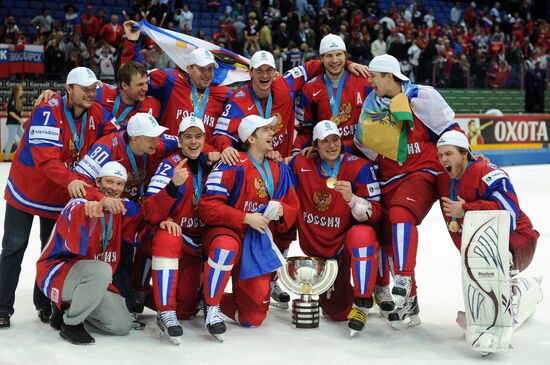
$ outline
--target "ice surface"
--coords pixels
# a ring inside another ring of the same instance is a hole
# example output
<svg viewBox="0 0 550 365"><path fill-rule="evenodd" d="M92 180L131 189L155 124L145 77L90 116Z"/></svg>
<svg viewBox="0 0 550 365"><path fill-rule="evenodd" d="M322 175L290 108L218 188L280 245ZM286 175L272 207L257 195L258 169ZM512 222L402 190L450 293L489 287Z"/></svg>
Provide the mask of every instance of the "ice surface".
<svg viewBox="0 0 550 365"><path fill-rule="evenodd" d="M271 310L266 321L260 328L242 328L227 320L228 328L223 345L209 337L204 329L202 315L184 323L184 334L179 347L160 339L153 311L145 311L147 327L144 331L133 331L125 338L93 334L97 342L91 346L79 347L63 341L55 331L38 320L32 301L32 290L35 271L35 262L39 254L38 221L34 225L25 258L16 298L15 312L11 329L0 331L0 364L77 364L81 365L126 364L296 364L477 364L481 362L518 365L547 364L550 358L550 307L547 299L539 304L536 314L513 335L512 342L514 349L503 353L494 354L482 359L465 344L464 332L455 322L456 312L463 308L460 280L460 266L459 253L454 247L447 233L438 206L434 207L420 227L420 242L417 260L417 276L421 326L396 332L376 313L370 313L364 332L351 339L345 322L335 323L323 317L319 329L301 330L293 329L290 324L290 311ZM543 290L548 296L550 292L550 222L548 213L550 200L550 165L506 167L518 193L522 209L526 212L541 235L534 260L522 276L543 275ZM1 163L0 168L0 188L4 190L10 164ZM290 255L300 253L296 242L292 244ZM0 203L0 218L3 222L5 203Z"/></svg>

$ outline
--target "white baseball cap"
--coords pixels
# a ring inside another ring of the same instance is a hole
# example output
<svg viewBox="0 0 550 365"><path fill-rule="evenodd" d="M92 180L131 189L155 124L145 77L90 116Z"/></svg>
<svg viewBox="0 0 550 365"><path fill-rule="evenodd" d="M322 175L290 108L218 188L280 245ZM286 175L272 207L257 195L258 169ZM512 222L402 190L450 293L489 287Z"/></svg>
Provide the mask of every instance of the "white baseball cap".
<svg viewBox="0 0 550 365"><path fill-rule="evenodd" d="M246 142L248 138L253 134L256 129L266 126L272 126L276 124L277 120L275 116L270 118L266 119L257 115L248 115L242 119L239 125L238 130L239 137L242 142Z"/></svg>
<svg viewBox="0 0 550 365"><path fill-rule="evenodd" d="M97 178L106 177L115 177L123 179L125 181L127 181L127 172L124 166L118 162L114 161L111 161L106 163L106 164L102 166L97 177Z"/></svg>
<svg viewBox="0 0 550 365"><path fill-rule="evenodd" d="M189 60L189 65L197 65L203 67L213 64L215 68L219 67L215 60L214 56L212 52L204 48L196 48L190 53Z"/></svg>
<svg viewBox="0 0 550 365"><path fill-rule="evenodd" d="M275 62L274 57L271 53L263 50L259 51L257 51L252 57L250 61L250 67L251 69L258 68L263 65L267 65L271 67L276 68L275 66Z"/></svg>
<svg viewBox="0 0 550 365"><path fill-rule="evenodd" d="M328 136L334 134L340 137L341 135L340 131L335 123L329 120L322 120L316 124L313 130L313 141L318 140L323 140Z"/></svg>
<svg viewBox="0 0 550 365"><path fill-rule="evenodd" d="M409 81L409 78L402 74L398 60L394 57L385 53L384 55L377 56L372 59L368 66L369 71L391 73L398 78L403 81Z"/></svg>
<svg viewBox="0 0 550 365"><path fill-rule="evenodd" d="M98 80L96 76L92 70L86 67L76 67L70 71L68 75L66 80L66 84L77 84L81 86L86 87L90 86L93 84L100 86L102 86L102 82Z"/></svg>
<svg viewBox="0 0 550 365"><path fill-rule="evenodd" d="M200 129L203 133L207 133L205 131L204 125L201 119L192 115L193 116L184 117L179 125L179 133L185 132L185 131L191 127L196 127Z"/></svg>
<svg viewBox="0 0 550 365"><path fill-rule="evenodd" d="M139 136L156 137L161 135L164 131L168 130L168 128L160 126L156 120L153 116L147 113L137 113L129 119L127 127L127 132L129 136Z"/></svg>
<svg viewBox="0 0 550 365"><path fill-rule="evenodd" d="M339 50L346 51L346 46L344 40L339 36L331 33L322 38L320 45L319 51L320 55L333 51Z"/></svg>
<svg viewBox="0 0 550 365"><path fill-rule="evenodd" d="M471 149L467 138L465 134L461 132L455 130L451 130L444 133L439 139L437 143L437 147L449 145L463 148L469 151L470 154L473 158L473 153Z"/></svg>

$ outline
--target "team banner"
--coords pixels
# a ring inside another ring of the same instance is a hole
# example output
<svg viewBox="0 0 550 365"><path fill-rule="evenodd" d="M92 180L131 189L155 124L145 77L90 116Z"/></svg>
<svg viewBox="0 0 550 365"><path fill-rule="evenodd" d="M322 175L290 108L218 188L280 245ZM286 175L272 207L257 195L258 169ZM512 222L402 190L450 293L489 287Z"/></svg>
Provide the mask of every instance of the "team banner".
<svg viewBox="0 0 550 365"><path fill-rule="evenodd" d="M476 115L456 115L455 119L466 134L473 150L517 149L527 149L548 148L550 125L550 115L538 114L540 115L517 115L513 114L500 116L484 115L486 114Z"/></svg>
<svg viewBox="0 0 550 365"><path fill-rule="evenodd" d="M0 78L9 78L11 74L19 73L42 74L44 73L44 47L37 45L25 45L23 50L16 51L13 45L4 44L0 44Z"/></svg>
<svg viewBox="0 0 550 365"><path fill-rule="evenodd" d="M208 42L188 35L157 27L143 20L138 23L140 31L155 41L159 46L178 66L184 70L187 68L189 55L196 48L205 48L211 51L214 55L219 67L215 71L213 83L217 85L227 85L238 82L248 81L250 78L248 71L249 60L237 54Z"/></svg>

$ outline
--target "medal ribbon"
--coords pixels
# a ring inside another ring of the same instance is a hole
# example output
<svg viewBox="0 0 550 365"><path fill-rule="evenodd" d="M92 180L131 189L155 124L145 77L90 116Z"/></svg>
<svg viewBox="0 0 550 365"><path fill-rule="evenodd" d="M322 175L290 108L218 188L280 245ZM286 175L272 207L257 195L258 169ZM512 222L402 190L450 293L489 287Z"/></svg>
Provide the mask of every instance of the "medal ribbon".
<svg viewBox="0 0 550 365"><path fill-rule="evenodd" d="M141 179L137 165L135 157L131 149L129 144L127 144L126 147L126 152L130 161L131 166L137 177L140 184L140 200L144 195L144 183L145 175L144 177L143 175L143 180ZM146 174L147 159L147 155L145 153L144 155L144 175Z"/></svg>
<svg viewBox="0 0 550 365"><path fill-rule="evenodd" d="M274 191L274 183L271 171L269 166L268 159L264 157L263 165L263 169L258 163L248 152L246 153L260 174L268 191L270 198L273 197ZM264 173L264 169L265 167L265 171Z"/></svg>
<svg viewBox="0 0 550 365"><path fill-rule="evenodd" d="M104 216L100 218L102 229L101 242L102 252L106 252L105 251L107 247L110 236L112 230L113 220L113 214L109 214L109 219L107 227L105 225L105 220Z"/></svg>
<svg viewBox="0 0 550 365"><path fill-rule="evenodd" d="M450 186L450 191L449 198L454 201L457 201L458 193L460 186L461 180L459 179L451 179ZM455 221L456 223L457 219L455 216L451 217L451 222ZM471 164L473 162L469 162L466 167L465 172Z"/></svg>
<svg viewBox="0 0 550 365"><path fill-rule="evenodd" d="M325 161L321 159L321 164L323 168L328 174L330 178L336 178L338 174L341 163L341 157L339 156L335 163L334 168L331 168Z"/></svg>
<svg viewBox="0 0 550 365"><path fill-rule="evenodd" d="M132 105L126 107L119 117L116 117L117 114L121 103L121 98L120 93L118 93L115 100L112 112L112 114L116 119L117 124L120 126L123 122L129 113L132 111L136 104Z"/></svg>
<svg viewBox="0 0 550 365"><path fill-rule="evenodd" d="M325 74L323 78L330 98L331 113L333 117L336 117L338 114L340 103L342 92L343 91L346 79L347 79L345 70L339 81L337 91L336 98L334 97L334 93L333 89L332 82Z"/></svg>
<svg viewBox="0 0 550 365"><path fill-rule="evenodd" d="M208 101L210 88L208 87L205 89L201 100L199 97L198 91L192 82L190 82L190 84L192 91L192 98L194 110L194 116L202 120L206 106L206 105Z"/></svg>
<svg viewBox="0 0 550 365"><path fill-rule="evenodd" d="M197 175L193 177L193 183L195 198L195 207L197 207L201 196L202 194L203 188L202 181L203 173L200 162L199 160L198 163Z"/></svg>
<svg viewBox="0 0 550 365"><path fill-rule="evenodd" d="M260 101L258 97L252 88L250 90L254 103L258 110L259 114L262 118L267 119L271 117L272 103L273 103L272 98L272 93L270 92L267 99L267 102L265 115Z"/></svg>
<svg viewBox="0 0 550 365"><path fill-rule="evenodd" d="M80 137L77 133L75 123L72 115L67 106L67 99L65 95L63 98L63 111L66 118L70 127L73 138L78 155L80 155L84 142L86 122L87 122L87 111L82 115Z"/></svg>

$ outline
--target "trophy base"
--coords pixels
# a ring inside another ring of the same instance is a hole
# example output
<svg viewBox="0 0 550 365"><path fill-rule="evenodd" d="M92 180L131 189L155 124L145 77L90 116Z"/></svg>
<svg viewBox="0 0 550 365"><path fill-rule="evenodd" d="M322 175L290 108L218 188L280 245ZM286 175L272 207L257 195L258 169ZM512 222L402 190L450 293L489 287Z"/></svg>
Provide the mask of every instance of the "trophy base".
<svg viewBox="0 0 550 365"><path fill-rule="evenodd" d="M312 300L308 302L303 301L300 299L295 299L292 303L292 325L296 328L315 328L319 327L319 321L320 315L319 304L318 300Z"/></svg>

